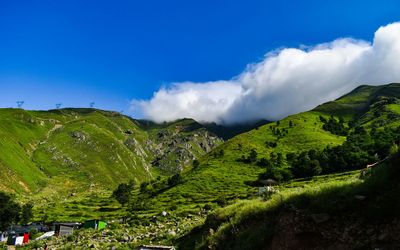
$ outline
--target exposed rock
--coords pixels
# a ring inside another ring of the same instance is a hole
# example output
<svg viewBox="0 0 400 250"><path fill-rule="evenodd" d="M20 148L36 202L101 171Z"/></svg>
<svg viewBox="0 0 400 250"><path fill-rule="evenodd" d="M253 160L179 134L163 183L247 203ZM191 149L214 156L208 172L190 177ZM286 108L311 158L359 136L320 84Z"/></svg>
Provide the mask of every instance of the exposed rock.
<svg viewBox="0 0 400 250"><path fill-rule="evenodd" d="M71 133L71 137L75 138L80 141L82 141L86 140L87 136L84 132L80 131L75 131Z"/></svg>

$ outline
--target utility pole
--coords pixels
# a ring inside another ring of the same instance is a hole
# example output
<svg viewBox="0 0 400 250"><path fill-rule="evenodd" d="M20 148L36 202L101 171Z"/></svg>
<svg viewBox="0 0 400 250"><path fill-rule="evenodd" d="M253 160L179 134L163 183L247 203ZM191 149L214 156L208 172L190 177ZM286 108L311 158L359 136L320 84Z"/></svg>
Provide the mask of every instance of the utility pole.
<svg viewBox="0 0 400 250"><path fill-rule="evenodd" d="M17 107L19 108L23 108L22 107L24 103L24 101L17 101L16 104L17 102Z"/></svg>

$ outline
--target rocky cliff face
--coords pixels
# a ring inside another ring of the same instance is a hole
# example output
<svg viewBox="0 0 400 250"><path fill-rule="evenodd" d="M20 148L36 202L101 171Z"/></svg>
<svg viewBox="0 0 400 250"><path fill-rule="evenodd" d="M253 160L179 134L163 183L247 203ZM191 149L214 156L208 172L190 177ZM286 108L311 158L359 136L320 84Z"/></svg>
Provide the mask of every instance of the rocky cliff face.
<svg viewBox="0 0 400 250"><path fill-rule="evenodd" d="M161 170L167 173L176 173L181 171L186 167L190 165L192 161L209 152L223 141L220 137L208 131L206 128L194 121L189 119L185 119L169 124L165 125L155 131L150 132L150 139L146 145L149 151L153 152L154 157L151 162L152 166Z"/></svg>

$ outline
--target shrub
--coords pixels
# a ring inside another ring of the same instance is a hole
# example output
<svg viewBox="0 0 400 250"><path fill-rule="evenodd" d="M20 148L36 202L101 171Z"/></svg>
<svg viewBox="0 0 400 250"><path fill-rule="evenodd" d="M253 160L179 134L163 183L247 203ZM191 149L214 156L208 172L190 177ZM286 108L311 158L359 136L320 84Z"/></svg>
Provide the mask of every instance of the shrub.
<svg viewBox="0 0 400 250"><path fill-rule="evenodd" d="M182 178L180 174L179 173L172 176L168 179L168 185L171 187L175 186L182 182Z"/></svg>
<svg viewBox="0 0 400 250"><path fill-rule="evenodd" d="M121 183L113 192L112 196L122 205L124 205L129 202L131 193L134 187L134 184L132 183L127 183L129 184L123 183Z"/></svg>

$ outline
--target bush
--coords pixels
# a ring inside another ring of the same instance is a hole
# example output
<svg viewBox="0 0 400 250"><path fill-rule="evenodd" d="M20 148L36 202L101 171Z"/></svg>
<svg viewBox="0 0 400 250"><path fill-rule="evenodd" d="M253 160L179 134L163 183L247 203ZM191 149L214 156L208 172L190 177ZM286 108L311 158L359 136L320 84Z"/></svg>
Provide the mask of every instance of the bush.
<svg viewBox="0 0 400 250"><path fill-rule="evenodd" d="M320 116L320 121L325 124L323 124L323 129L332 133L333 134L338 135L345 136L348 134L348 130L344 125L344 121L342 117L339 118L339 121L337 120L332 116L328 120L322 116Z"/></svg>
<svg viewBox="0 0 400 250"><path fill-rule="evenodd" d="M199 161L198 160L194 160L192 164L192 167L195 169L199 167Z"/></svg>
<svg viewBox="0 0 400 250"><path fill-rule="evenodd" d="M75 241L76 237L73 235L68 235L66 238L66 239L68 242L72 242Z"/></svg>
<svg viewBox="0 0 400 250"><path fill-rule="evenodd" d="M134 187L134 185L132 182L127 184L126 183L122 183L118 186L116 190L114 190L112 196L122 205L124 205L129 202L131 193Z"/></svg>
<svg viewBox="0 0 400 250"><path fill-rule="evenodd" d="M168 186L172 187L177 185L182 182L182 178L180 174L179 173L172 176L168 179Z"/></svg>

